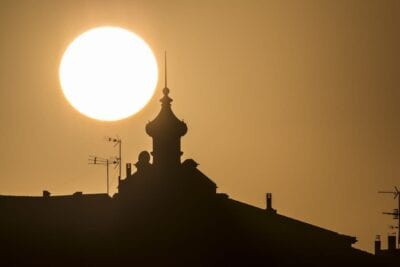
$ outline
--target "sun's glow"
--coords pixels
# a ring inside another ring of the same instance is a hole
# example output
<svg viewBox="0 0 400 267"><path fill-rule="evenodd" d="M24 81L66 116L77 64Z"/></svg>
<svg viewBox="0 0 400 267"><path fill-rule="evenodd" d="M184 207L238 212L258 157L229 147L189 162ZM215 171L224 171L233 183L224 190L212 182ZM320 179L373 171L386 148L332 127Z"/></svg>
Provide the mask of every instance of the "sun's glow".
<svg viewBox="0 0 400 267"><path fill-rule="evenodd" d="M140 111L149 101L153 95L157 84L158 76L157 62L153 53L148 45L137 35L124 29L116 27L100 27L88 31L77 37L67 48L62 58L59 71L61 86L65 96L73 107L83 114L94 119L109 121L124 119Z"/></svg>

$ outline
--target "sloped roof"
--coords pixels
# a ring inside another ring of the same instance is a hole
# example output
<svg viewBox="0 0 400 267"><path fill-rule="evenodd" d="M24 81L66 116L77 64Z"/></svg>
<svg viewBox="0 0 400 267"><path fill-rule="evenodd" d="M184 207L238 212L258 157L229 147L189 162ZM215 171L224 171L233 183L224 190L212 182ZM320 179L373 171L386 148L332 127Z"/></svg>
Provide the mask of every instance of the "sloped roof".
<svg viewBox="0 0 400 267"><path fill-rule="evenodd" d="M292 218L276 213L269 213L265 210L233 199L226 198L227 205L235 211L247 215L246 217L250 220L254 219L260 222L264 222L264 223L267 228L270 224L274 224L274 229L278 230L295 232L305 234L305 235L309 234L315 236L316 234L328 240L339 240L349 244L353 244L357 242L356 237L346 235L342 234L317 226Z"/></svg>
<svg viewBox="0 0 400 267"><path fill-rule="evenodd" d="M215 187L217 187L216 183L207 176L197 168L198 163L196 162L192 159L186 159L182 164L183 169L184 167L184 171L188 173L191 177L191 178L196 179L200 182L205 182Z"/></svg>

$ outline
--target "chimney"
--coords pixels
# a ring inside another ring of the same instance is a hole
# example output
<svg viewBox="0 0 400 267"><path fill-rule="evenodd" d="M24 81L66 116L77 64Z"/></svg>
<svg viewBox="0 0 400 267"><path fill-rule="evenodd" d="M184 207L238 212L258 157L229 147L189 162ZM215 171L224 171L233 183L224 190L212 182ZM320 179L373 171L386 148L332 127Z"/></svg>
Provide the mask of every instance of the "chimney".
<svg viewBox="0 0 400 267"><path fill-rule="evenodd" d="M378 235L376 236L375 245L375 255L379 255L381 250L381 244L380 235Z"/></svg>
<svg viewBox="0 0 400 267"><path fill-rule="evenodd" d="M267 193L266 196L266 210L267 212L271 212L276 213L276 210L272 208L272 193Z"/></svg>
<svg viewBox="0 0 400 267"><path fill-rule="evenodd" d="M126 176L129 177L130 177L132 173L131 172L131 163L126 163Z"/></svg>
<svg viewBox="0 0 400 267"><path fill-rule="evenodd" d="M388 250L391 251L395 251L396 249L396 236L394 235L389 235L388 238Z"/></svg>
<svg viewBox="0 0 400 267"><path fill-rule="evenodd" d="M51 194L49 191L45 190L43 190L43 198L49 198Z"/></svg>
<svg viewBox="0 0 400 267"><path fill-rule="evenodd" d="M271 193L267 193L266 195L267 209L268 210L272 209L272 195Z"/></svg>
<svg viewBox="0 0 400 267"><path fill-rule="evenodd" d="M76 198L79 198L83 196L83 192L79 191L78 191L74 193L73 194L72 196Z"/></svg>

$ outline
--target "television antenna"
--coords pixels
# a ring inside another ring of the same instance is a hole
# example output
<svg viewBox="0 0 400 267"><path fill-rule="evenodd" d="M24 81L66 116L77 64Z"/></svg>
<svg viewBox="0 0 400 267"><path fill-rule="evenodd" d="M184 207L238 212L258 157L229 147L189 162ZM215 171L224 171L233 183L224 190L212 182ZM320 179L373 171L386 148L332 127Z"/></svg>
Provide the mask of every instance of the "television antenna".
<svg viewBox="0 0 400 267"><path fill-rule="evenodd" d="M396 185L394 188L394 191L378 191L378 193L391 194L393 194L395 200L397 197L398 203L398 208L393 210L393 212L383 212L383 214L388 215L392 215L394 220L397 220L398 222L398 226L393 228L397 228L398 230L398 234L397 236L398 240L398 244L400 244L400 192Z"/></svg>
<svg viewBox="0 0 400 267"><path fill-rule="evenodd" d="M116 167L118 166L118 162L117 159L112 159L114 158L107 159L100 157L91 155L88 159L88 164L99 165L107 166L106 167L106 175L107 191L107 195L109 195L109 165L113 165Z"/></svg>
<svg viewBox="0 0 400 267"><path fill-rule="evenodd" d="M112 137L106 136L105 139L107 142L114 143L114 147L118 146L118 156L116 159L117 163L116 163L119 167L119 172L118 181L122 180L121 179L121 175L122 169L121 171L122 163L122 151L121 149L122 145L122 141L119 137L118 134L116 137Z"/></svg>

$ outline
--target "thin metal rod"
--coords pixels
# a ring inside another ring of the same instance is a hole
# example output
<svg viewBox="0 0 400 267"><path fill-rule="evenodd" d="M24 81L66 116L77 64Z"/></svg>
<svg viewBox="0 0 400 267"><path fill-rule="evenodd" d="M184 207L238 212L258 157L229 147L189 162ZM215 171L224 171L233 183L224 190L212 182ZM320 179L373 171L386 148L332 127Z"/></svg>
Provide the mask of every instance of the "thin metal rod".
<svg viewBox="0 0 400 267"><path fill-rule="evenodd" d="M109 163L107 159L107 166L106 164L107 174L107 195L109 195Z"/></svg>
<svg viewBox="0 0 400 267"><path fill-rule="evenodd" d="M99 161L99 157L93 156L89 156L94 158L89 158L89 160L88 164L106 166L106 185L107 195L111 194L110 193L110 186L109 169L109 165L112 164L113 164L115 167L118 162L118 161L111 159L106 159L100 158L102 160L100 160ZM121 152L120 155L121 157ZM121 173L121 168L120 171Z"/></svg>
<svg viewBox="0 0 400 267"><path fill-rule="evenodd" d="M121 179L122 165L122 154L121 149L122 145L122 141L123 140L119 139L119 179Z"/></svg>
<svg viewBox="0 0 400 267"><path fill-rule="evenodd" d="M165 50L165 59L164 57L165 63L164 61L165 67L164 66L165 69L165 88L167 88L167 53Z"/></svg>

